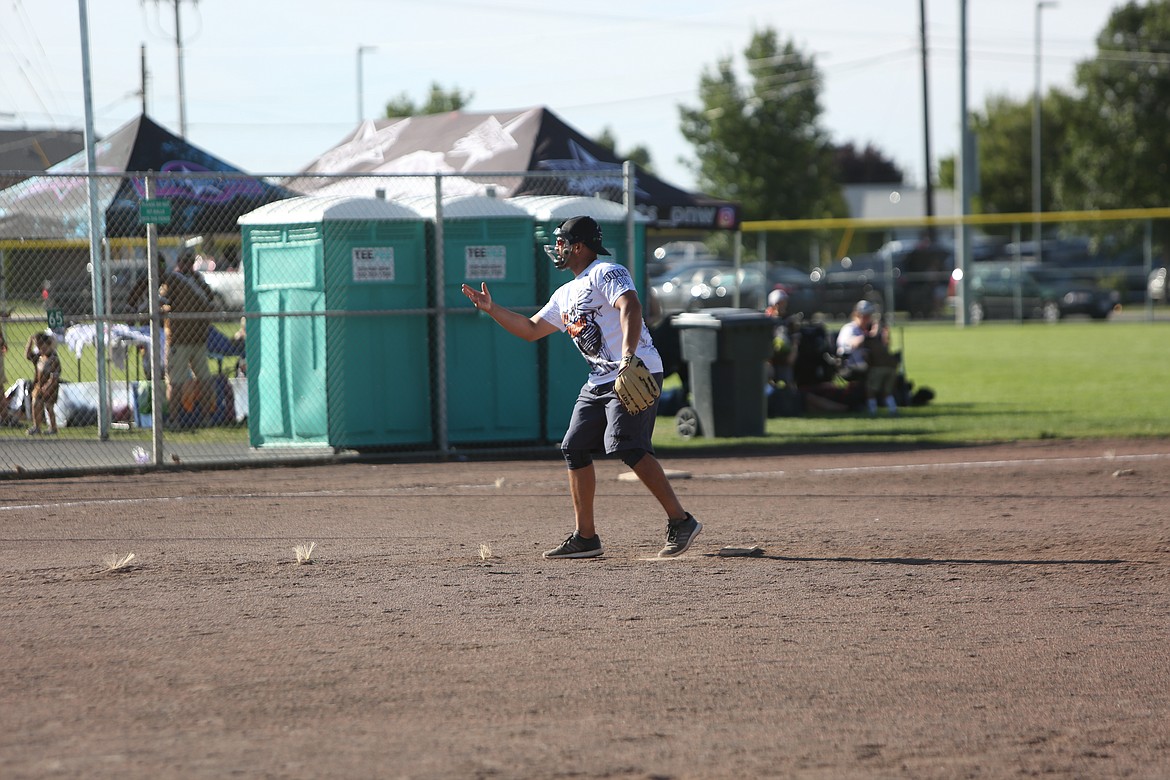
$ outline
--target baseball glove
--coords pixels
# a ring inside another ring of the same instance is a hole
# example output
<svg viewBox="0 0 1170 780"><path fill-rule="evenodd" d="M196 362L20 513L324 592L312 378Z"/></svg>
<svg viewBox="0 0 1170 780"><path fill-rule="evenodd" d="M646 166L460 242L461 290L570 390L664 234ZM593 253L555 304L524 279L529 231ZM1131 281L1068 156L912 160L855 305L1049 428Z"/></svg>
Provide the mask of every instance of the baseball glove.
<svg viewBox="0 0 1170 780"><path fill-rule="evenodd" d="M642 360L634 355L628 355L623 358L617 379L614 384L614 391L624 408L631 414L637 414L649 409L660 395L660 389L657 382Z"/></svg>

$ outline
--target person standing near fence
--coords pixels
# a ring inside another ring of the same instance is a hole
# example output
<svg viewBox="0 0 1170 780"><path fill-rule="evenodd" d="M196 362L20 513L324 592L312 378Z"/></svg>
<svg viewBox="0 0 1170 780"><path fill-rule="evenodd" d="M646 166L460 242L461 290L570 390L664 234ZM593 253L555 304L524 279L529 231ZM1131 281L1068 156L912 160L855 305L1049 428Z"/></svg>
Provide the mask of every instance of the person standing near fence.
<svg viewBox="0 0 1170 780"><path fill-rule="evenodd" d="M658 557L673 557L685 553L703 526L682 506L654 454L651 442L662 378L661 361L644 322L641 305L627 269L612 262L600 261L597 256L611 254L603 246L601 229L591 217L581 216L566 220L555 230L555 246L544 247L558 270L569 270L574 278L556 290L542 309L530 318L494 303L485 281L479 291L464 283L461 291L481 311L513 335L532 342L561 330L569 334L589 365L591 372L577 399L561 448L567 465L576 529L561 545L544 553L545 558L586 558L602 555L603 548L595 527L594 506L596 479L592 453L617 454L636 474L667 513L666 543ZM643 372L647 382L655 382L653 398L641 411L631 413L614 384L626 371Z"/></svg>
<svg viewBox="0 0 1170 780"><path fill-rule="evenodd" d="M42 435L41 424L43 419L47 419L49 428L46 434L55 436L58 432L55 406L57 402L61 369L61 364L55 348L55 339L50 333L38 332L32 337L33 345L25 353L31 357L35 354L35 375L32 391L32 416L33 426L26 431L29 436Z"/></svg>
<svg viewBox="0 0 1170 780"><path fill-rule="evenodd" d="M208 330L212 325L207 315L213 308L213 292L194 267L196 256L194 252L187 250L179 254L174 270L164 275L160 288L161 309L165 316L166 352L165 376L169 418L173 421L189 419L183 412L195 412L196 404L198 408L197 420L214 409L214 387L210 370L207 346ZM194 392L184 392L192 387Z"/></svg>

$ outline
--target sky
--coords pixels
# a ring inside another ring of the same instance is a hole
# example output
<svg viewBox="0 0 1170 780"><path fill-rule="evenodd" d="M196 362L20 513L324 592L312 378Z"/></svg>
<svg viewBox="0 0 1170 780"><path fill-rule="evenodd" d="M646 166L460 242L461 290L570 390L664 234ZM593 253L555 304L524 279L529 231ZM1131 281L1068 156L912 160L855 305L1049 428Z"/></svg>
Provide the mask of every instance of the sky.
<svg viewBox="0 0 1170 780"><path fill-rule="evenodd" d="M588 136L609 129L621 149L646 146L658 174L678 186L694 187L693 149L680 134L679 106L697 107L700 76L727 58L742 72L744 51L754 30L771 28L814 60L823 78L821 123L836 143L872 144L901 168L911 184L922 185L925 167L919 0L671 0L597 0L565 6L538 0L86 0L96 134L107 135L142 112L142 46L146 52L148 115L174 132L181 131L174 3L179 2L187 139L242 170L260 174L296 173L351 132L361 118L379 117L387 101L403 93L421 104L433 83L473 95L466 110L485 111L545 106ZM5 0L0 9L0 128L83 129L85 116L79 0ZM1035 91L1036 3L1031 0L968 0L968 106L978 111L993 94L1025 100ZM932 163L956 152L960 125L960 0L925 0ZM1040 10L1042 88L1073 88L1075 64L1095 56L1095 39L1120 1L1110 0L1058 0Z"/></svg>

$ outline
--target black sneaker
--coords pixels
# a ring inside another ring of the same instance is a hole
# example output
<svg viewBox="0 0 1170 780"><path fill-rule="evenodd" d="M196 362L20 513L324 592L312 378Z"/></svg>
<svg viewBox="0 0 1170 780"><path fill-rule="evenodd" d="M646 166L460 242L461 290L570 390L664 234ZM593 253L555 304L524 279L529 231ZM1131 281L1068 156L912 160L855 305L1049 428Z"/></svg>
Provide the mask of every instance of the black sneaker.
<svg viewBox="0 0 1170 780"><path fill-rule="evenodd" d="M668 520L666 538L666 544L659 553L657 557L673 557L683 554L702 530L702 525L688 512L684 520L674 522Z"/></svg>
<svg viewBox="0 0 1170 780"><path fill-rule="evenodd" d="M586 539L574 532L559 546L543 553L543 558L588 558L602 555L603 550L599 535Z"/></svg>

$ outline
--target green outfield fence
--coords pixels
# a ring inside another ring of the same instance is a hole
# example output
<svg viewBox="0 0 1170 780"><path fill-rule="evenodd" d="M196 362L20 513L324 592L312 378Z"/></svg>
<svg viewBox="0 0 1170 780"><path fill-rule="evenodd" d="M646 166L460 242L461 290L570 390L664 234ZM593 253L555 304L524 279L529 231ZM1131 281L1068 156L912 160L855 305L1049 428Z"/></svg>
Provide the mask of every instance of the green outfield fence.
<svg viewBox="0 0 1170 780"><path fill-rule="evenodd" d="M653 249L669 242L701 240L738 272L718 303L761 308L779 266L793 268L807 289L809 316L836 316L825 303L835 267L846 256L871 263L862 283L894 314L910 314L901 298L905 283L927 280L940 306L929 316L952 317L945 294L950 268L921 277L892 258L890 246L935 228L938 243L962 221L981 230L979 244L1018 248L1037 221L1031 214L925 220L814 220L744 223L740 232L705 235L658 229L636 209L632 165L622 170L423 175L318 175L258 176L232 173L144 172L101 174L5 172L20 182L0 192L0 330L7 348L0 365L0 476L151 470L180 466L218 467L389 456L448 458L551 449L559 442L586 367L568 339L555 336L532 345L513 338L467 303L458 287L487 281L499 302L526 314L534 314L561 280L541 250L557 222L585 212L599 220L613 258L630 267L646 306L659 319L680 309L655 312ZM1168 209L1040 215L1048 236L1086 236L1094 250L1076 271L1082 281L1119 290L1119 310L1152 312L1144 280L1164 262L1156 228L1170 218ZM34 364L25 354L32 336L51 331L62 365L57 436L29 435ZM208 383L181 377L172 398L166 399L162 346L168 321L207 321ZM204 312L166 312L158 291L181 253L191 253L212 294ZM852 296L856 277L835 292ZM91 231L91 198L98 227Z"/></svg>

